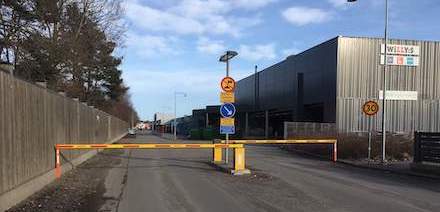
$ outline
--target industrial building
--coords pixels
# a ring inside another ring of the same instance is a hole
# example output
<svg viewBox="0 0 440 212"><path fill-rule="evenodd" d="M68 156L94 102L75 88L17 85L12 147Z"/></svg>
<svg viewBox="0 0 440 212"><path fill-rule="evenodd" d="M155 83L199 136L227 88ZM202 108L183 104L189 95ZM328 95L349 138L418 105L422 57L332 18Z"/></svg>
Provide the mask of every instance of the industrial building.
<svg viewBox="0 0 440 212"><path fill-rule="evenodd" d="M202 109L196 109L192 110L192 115L180 117L176 119L177 133L180 137L188 137L195 140L201 139L210 140L216 138L222 138L219 131L220 119L220 105L209 105ZM173 133L174 118L166 119L166 122L157 122L159 127L157 127L157 131L159 131L162 133ZM157 112L154 117L164 117L163 113L159 116ZM171 116L165 116L168 118Z"/></svg>
<svg viewBox="0 0 440 212"><path fill-rule="evenodd" d="M362 105L369 100L373 100L382 105L379 95L380 91L384 89L383 82L384 40L375 38L350 37L338 36L302 52L288 57L282 61L257 73L238 81L236 91L236 103L238 111L237 123L238 133L243 136L255 136L278 137L283 135L283 122L311 122L334 123L338 132L366 132L370 126L377 132L381 131L381 112L374 116L368 117L362 113ZM388 43L387 52L388 67L386 88L387 110L387 130L394 133L411 133L415 131L440 132L440 42L390 39ZM369 117L371 122L369 126Z"/></svg>

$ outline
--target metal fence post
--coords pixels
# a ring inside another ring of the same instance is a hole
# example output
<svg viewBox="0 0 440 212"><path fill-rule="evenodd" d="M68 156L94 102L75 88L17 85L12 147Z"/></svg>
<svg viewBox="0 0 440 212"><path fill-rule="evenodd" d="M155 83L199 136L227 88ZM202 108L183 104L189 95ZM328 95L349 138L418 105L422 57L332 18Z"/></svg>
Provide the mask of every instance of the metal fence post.
<svg viewBox="0 0 440 212"><path fill-rule="evenodd" d="M414 159L413 159L415 163L417 163L421 162L421 153L420 155L421 147L420 136L420 132L417 132L417 130L414 134Z"/></svg>

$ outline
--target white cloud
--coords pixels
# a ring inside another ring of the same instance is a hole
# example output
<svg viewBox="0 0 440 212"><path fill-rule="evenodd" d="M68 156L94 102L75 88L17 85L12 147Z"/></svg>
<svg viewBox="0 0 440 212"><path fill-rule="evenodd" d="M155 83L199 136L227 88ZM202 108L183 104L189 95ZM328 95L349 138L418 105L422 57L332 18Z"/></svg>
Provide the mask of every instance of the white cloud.
<svg viewBox="0 0 440 212"><path fill-rule="evenodd" d="M262 22L258 14L248 17L239 16L231 14L231 11L240 8L259 8L273 2L273 0L257 0L256 3L247 3L247 0L234 1L230 2L217 0L186 0L180 1L175 5L160 10L141 3L135 0L127 1L126 8L127 18L136 26L148 31L160 31L171 32L179 34L197 34L195 35L212 34L220 35L227 34L237 37L241 35L244 29L254 26Z"/></svg>
<svg viewBox="0 0 440 212"><path fill-rule="evenodd" d="M268 44L251 46L245 45L240 45L239 52L238 50L239 56L239 57L243 58L247 60L256 61L260 60L275 59L276 57L275 48L275 44L272 43Z"/></svg>
<svg viewBox="0 0 440 212"><path fill-rule="evenodd" d="M197 50L203 53L214 54L219 54L224 51L225 51L226 48L223 41L212 40L208 38L204 37L201 37L197 42Z"/></svg>
<svg viewBox="0 0 440 212"><path fill-rule="evenodd" d="M293 47L294 48L290 48L282 50L282 52L281 52L283 56L288 57L286 56L294 55L298 54L301 50L297 48Z"/></svg>
<svg viewBox="0 0 440 212"><path fill-rule="evenodd" d="M346 9L349 3L348 4L347 0L327 0L333 7L342 9Z"/></svg>
<svg viewBox="0 0 440 212"><path fill-rule="evenodd" d="M181 52L175 48L178 42L177 38L170 36L171 37L166 37L150 35L140 35L133 33L128 33L127 46L129 51L133 51L139 56L146 58L167 55L175 55Z"/></svg>
<svg viewBox="0 0 440 212"><path fill-rule="evenodd" d="M154 31L171 31L176 32L180 34L196 34L201 33L206 29L203 25L197 21L193 19L180 16L174 14L151 8L147 6L143 6L139 4L128 3L126 10L127 17L136 25L141 28L148 29Z"/></svg>
<svg viewBox="0 0 440 212"><path fill-rule="evenodd" d="M261 8L268 5L269 4L278 1L276 0L234 0L232 1L234 5L234 6L249 10L252 10Z"/></svg>
<svg viewBox="0 0 440 212"><path fill-rule="evenodd" d="M230 9L229 5L227 2L215 0L202 1L198 0L182 0L181 3L173 7L171 7L169 11L172 12L179 14L183 16L197 18L204 18L209 17L213 15L223 14L229 11Z"/></svg>
<svg viewBox="0 0 440 212"><path fill-rule="evenodd" d="M290 7L282 12L282 16L289 22L295 25L300 26L316 23L322 23L327 21L331 19L332 17L330 13L326 11L319 9L315 8L303 7Z"/></svg>

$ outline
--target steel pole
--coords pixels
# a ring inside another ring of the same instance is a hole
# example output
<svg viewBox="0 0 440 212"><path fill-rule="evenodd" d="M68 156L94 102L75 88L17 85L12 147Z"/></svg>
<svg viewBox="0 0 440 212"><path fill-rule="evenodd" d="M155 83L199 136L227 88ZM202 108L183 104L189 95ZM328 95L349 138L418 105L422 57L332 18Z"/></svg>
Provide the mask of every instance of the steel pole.
<svg viewBox="0 0 440 212"><path fill-rule="evenodd" d="M372 159L371 158L371 146L372 134L372 130L371 121L372 117L370 115L368 118L368 160Z"/></svg>
<svg viewBox="0 0 440 212"><path fill-rule="evenodd" d="M177 138L176 127L177 111L177 107L176 109L177 105L176 100L177 93L175 91L174 96L174 125L173 123L174 127L173 125L174 140L178 139Z"/></svg>
<svg viewBox="0 0 440 212"><path fill-rule="evenodd" d="M384 60L383 81L383 88L382 115L382 162L385 163L386 161L386 88L387 65L387 56L388 56L387 52L388 32L388 0L385 0L385 30L384 41L385 39L384 48Z"/></svg>
<svg viewBox="0 0 440 212"><path fill-rule="evenodd" d="M227 59L226 62L226 77L229 77L229 59ZM225 151L225 164L228 164L228 158L229 148L226 148ZM227 133L226 132L225 139L226 144L230 143L229 142L229 134Z"/></svg>

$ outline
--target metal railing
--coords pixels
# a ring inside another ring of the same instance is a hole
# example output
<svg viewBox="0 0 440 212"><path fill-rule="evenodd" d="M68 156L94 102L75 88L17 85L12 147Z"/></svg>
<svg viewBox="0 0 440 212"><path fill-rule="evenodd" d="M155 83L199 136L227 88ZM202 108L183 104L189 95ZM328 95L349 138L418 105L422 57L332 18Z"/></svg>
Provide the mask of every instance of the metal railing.
<svg viewBox="0 0 440 212"><path fill-rule="evenodd" d="M415 132L414 141L414 162L417 163L427 162L434 163L440 163L440 133L420 132Z"/></svg>

